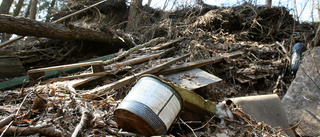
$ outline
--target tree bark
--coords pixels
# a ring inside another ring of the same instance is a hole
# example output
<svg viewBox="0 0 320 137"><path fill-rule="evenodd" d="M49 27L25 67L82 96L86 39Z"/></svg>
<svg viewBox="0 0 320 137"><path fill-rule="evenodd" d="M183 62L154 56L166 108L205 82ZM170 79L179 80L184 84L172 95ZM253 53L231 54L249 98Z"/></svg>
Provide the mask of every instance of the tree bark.
<svg viewBox="0 0 320 137"><path fill-rule="evenodd" d="M36 18L37 6L38 0L31 0L32 2L31 1L30 12L30 19L36 20Z"/></svg>
<svg viewBox="0 0 320 137"><path fill-rule="evenodd" d="M66 39L81 40L94 42L98 43L119 44L123 45L125 44L129 45L130 41L115 35L114 31L109 30L105 30L105 32L96 31L94 30L76 27L71 25L67 26L60 24L45 23L41 22L20 17L14 17L6 15L0 15L0 32L5 33L9 33L16 34L24 36L31 36L44 37L58 39Z"/></svg>

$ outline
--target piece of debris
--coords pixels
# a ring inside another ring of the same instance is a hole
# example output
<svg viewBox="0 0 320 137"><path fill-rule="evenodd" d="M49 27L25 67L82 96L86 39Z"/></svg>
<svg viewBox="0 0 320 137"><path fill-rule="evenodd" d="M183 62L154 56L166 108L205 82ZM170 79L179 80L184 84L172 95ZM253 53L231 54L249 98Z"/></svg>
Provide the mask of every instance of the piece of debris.
<svg viewBox="0 0 320 137"><path fill-rule="evenodd" d="M97 61L93 62L89 62L73 64L58 66L56 66L44 68L33 69L28 71L29 79L29 80L33 81L36 80L45 79L45 73L46 71L55 70L70 68L80 67L87 66L91 66L92 70L92 73L96 73L104 71L103 70L103 61ZM75 78L78 78L80 76L75 76ZM70 79L72 79L71 77Z"/></svg>
<svg viewBox="0 0 320 137"><path fill-rule="evenodd" d="M180 86L189 90L194 90L208 85L211 84L221 81L221 79L215 76L200 69L193 69L191 70L183 71L181 72L168 75L165 75L165 77L172 81L174 83Z"/></svg>
<svg viewBox="0 0 320 137"><path fill-rule="evenodd" d="M320 134L320 101L320 75L318 69L320 66L319 62L320 58L320 47L315 47L314 49L307 51L303 58L301 63L296 74L296 78L294 79L285 95L282 100L285 110L289 120L289 123L294 125L299 123L299 124L296 130L300 136L319 136Z"/></svg>
<svg viewBox="0 0 320 137"><path fill-rule="evenodd" d="M295 137L294 133L290 128L290 126L281 102L280 98L275 94L270 94L272 95L259 95L255 96L239 97L227 99L228 105L235 105L235 107L239 107L242 111L248 115L253 119L259 122L262 122L267 124L271 126L272 127L276 128L280 127L280 129L287 129L283 131L288 135L292 137Z"/></svg>
<svg viewBox="0 0 320 137"><path fill-rule="evenodd" d="M306 49L303 44L304 43L298 42L300 43L296 43L292 48L291 63L291 69L294 73L295 72L298 70L300 63L301 56L302 52Z"/></svg>

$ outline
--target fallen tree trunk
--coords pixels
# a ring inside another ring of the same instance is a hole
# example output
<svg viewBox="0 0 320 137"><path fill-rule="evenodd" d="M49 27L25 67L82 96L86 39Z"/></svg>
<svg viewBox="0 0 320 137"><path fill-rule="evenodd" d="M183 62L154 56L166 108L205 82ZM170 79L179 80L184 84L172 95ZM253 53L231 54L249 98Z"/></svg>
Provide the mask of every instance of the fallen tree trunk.
<svg viewBox="0 0 320 137"><path fill-rule="evenodd" d="M97 31L89 29L76 27L71 25L67 26L60 24L45 23L28 19L21 17L15 17L2 14L0 14L0 33L18 34L16 35L31 36L44 37L58 39L65 39L82 40L94 42L113 44L125 44L123 43L129 44L130 41L115 35L117 34L110 30L105 30L105 32Z"/></svg>

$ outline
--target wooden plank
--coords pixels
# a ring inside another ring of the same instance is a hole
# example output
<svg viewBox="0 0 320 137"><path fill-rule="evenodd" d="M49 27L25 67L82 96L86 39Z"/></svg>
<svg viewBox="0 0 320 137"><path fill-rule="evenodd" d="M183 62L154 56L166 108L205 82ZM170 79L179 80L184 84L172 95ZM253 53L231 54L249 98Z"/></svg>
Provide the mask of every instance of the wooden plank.
<svg viewBox="0 0 320 137"><path fill-rule="evenodd" d="M29 73L29 80L32 81L36 81L40 79L45 79L45 72L42 71L42 72Z"/></svg>
<svg viewBox="0 0 320 137"><path fill-rule="evenodd" d="M29 81L29 77L27 76L23 76L14 79L2 82L0 82L0 90L10 89L16 87L21 86L24 82L28 82ZM47 71L45 75L46 78L53 77L54 77L60 74L61 72L70 73L76 72L81 70L82 69L84 68L80 67L75 67L73 68L68 68L61 70L55 70ZM84 61L85 62L89 62L103 60L107 60L115 57L115 54L112 54L108 55L92 59Z"/></svg>
<svg viewBox="0 0 320 137"><path fill-rule="evenodd" d="M92 65L92 73L104 72L102 71L104 71L104 67L101 63L100 65Z"/></svg>
<svg viewBox="0 0 320 137"><path fill-rule="evenodd" d="M104 75L98 75L94 76L88 77L84 79L79 81L80 82L73 83L72 86L73 87L75 88L76 87L84 84L97 79L102 77Z"/></svg>
<svg viewBox="0 0 320 137"><path fill-rule="evenodd" d="M181 72L168 75L165 75L165 77L169 79L174 83L178 85L183 88L190 90L194 90L208 85L211 84L221 81L222 80L218 77L200 69L197 68L195 69L184 71Z"/></svg>
<svg viewBox="0 0 320 137"><path fill-rule="evenodd" d="M52 70L63 69L77 67L85 66L94 65L102 65L103 63L103 61L92 61L94 62L90 62L78 63L65 65L57 66L42 68L29 70L28 73L34 73L39 72Z"/></svg>
<svg viewBox="0 0 320 137"><path fill-rule="evenodd" d="M209 59L206 59L193 62L188 62L181 65L172 66L169 68L163 70L156 74L160 74L165 75L174 73L195 68L198 68L207 65L223 61L225 59L232 58L240 56L245 53L242 51L238 51L236 52L228 53L224 55L221 57L213 57Z"/></svg>
<svg viewBox="0 0 320 137"><path fill-rule="evenodd" d="M144 74L151 74L155 73L168 66L172 64L189 56L190 56L190 54L186 54L186 55L181 56L177 58L171 60L162 64L156 66L143 71L133 75L125 77L125 78L119 80L109 84L99 87L96 88L82 95L83 98L89 99L93 99L94 98L85 98L91 96L92 97L92 95L100 96L113 89L118 89L131 82L135 81L136 79Z"/></svg>
<svg viewBox="0 0 320 137"><path fill-rule="evenodd" d="M74 79L87 77L98 76L102 76L106 74L106 72L99 72L97 73L89 73L77 75L64 77L51 79L44 81L45 83L58 81L69 80Z"/></svg>
<svg viewBox="0 0 320 137"><path fill-rule="evenodd" d="M170 74L180 72L182 71L191 69L200 67L211 64L223 61L224 58L222 57L213 57L213 58L202 60L197 61L193 62L188 62L181 65L172 66L159 72L159 74L166 75L166 74Z"/></svg>

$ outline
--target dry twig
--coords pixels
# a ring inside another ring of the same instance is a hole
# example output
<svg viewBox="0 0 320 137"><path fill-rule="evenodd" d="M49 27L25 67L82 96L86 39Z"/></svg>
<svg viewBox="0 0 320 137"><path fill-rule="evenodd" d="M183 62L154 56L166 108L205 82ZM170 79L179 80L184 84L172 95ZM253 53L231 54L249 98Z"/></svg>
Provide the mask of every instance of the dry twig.
<svg viewBox="0 0 320 137"><path fill-rule="evenodd" d="M15 115L16 117L18 115L21 109L21 108L25 101L28 96L32 93L34 92L29 92L25 97L21 103L20 106L17 111ZM3 137L8 129L9 129L13 122L14 121L11 121L7 127L3 130L1 136L0 137ZM12 120L14 119L10 119Z"/></svg>
<svg viewBox="0 0 320 137"><path fill-rule="evenodd" d="M105 61L104 64L106 65L116 62L114 61L119 61L117 60L121 59L126 56L133 52L138 50L144 47L149 46L155 43L161 42L167 40L163 37L159 37L161 38L156 38L151 40L148 42L134 47L124 52L118 56L109 60Z"/></svg>
<svg viewBox="0 0 320 137"><path fill-rule="evenodd" d="M180 121L191 130L195 137L197 137L197 136L194 131L196 130L193 129L186 123L180 118L179 119Z"/></svg>
<svg viewBox="0 0 320 137"><path fill-rule="evenodd" d="M83 130L87 128L88 124L91 120L93 117L92 115L86 108L82 107L81 106L80 110L82 113L81 119L79 123L76 127L72 135L72 137L78 137L83 136Z"/></svg>

